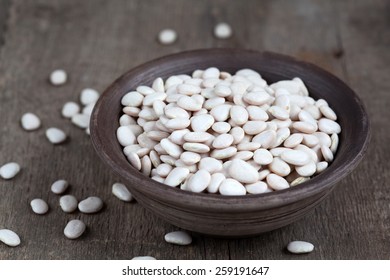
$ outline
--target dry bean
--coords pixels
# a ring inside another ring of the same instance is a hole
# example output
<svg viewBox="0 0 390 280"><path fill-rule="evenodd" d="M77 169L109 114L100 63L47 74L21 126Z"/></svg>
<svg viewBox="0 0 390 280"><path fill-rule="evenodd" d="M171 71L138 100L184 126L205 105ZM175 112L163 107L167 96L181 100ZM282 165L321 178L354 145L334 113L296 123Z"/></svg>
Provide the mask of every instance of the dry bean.
<svg viewBox="0 0 390 280"><path fill-rule="evenodd" d="M284 161L290 164L298 166L302 166L308 163L309 163L310 159L309 155L306 153L302 151L296 150L289 150L282 152L281 157Z"/></svg>
<svg viewBox="0 0 390 280"><path fill-rule="evenodd" d="M58 144L63 143L66 139L67 137L65 133L61 130L53 127L46 130L46 136L49 141L53 144ZM125 146L124 144L123 146Z"/></svg>
<svg viewBox="0 0 390 280"><path fill-rule="evenodd" d="M254 142L244 142L237 145L237 149L240 151L255 151L261 147L260 143Z"/></svg>
<svg viewBox="0 0 390 280"><path fill-rule="evenodd" d="M246 134L253 135L259 134L260 133L266 129L267 125L264 121L247 121L243 126L243 130L244 130Z"/></svg>
<svg viewBox="0 0 390 280"><path fill-rule="evenodd" d="M135 256L137 257L133 257L132 260L156 260L156 258L149 256Z"/></svg>
<svg viewBox="0 0 390 280"><path fill-rule="evenodd" d="M217 149L221 149L225 148L230 147L234 140L233 136L229 134L221 134L214 139L212 143L212 146Z"/></svg>
<svg viewBox="0 0 390 280"><path fill-rule="evenodd" d="M121 183L114 183L112 186L112 191L113 195L117 197L119 199L126 202L132 201L133 199L132 195L125 185Z"/></svg>
<svg viewBox="0 0 390 280"><path fill-rule="evenodd" d="M14 162L9 162L0 167L0 177L7 180L10 179L14 178L20 171L20 169L21 169L19 164Z"/></svg>
<svg viewBox="0 0 390 280"><path fill-rule="evenodd" d="M190 245L192 242L192 238L187 232L181 231L174 231L176 232L171 232L166 234L164 238L166 242L171 243L177 245Z"/></svg>
<svg viewBox="0 0 390 280"><path fill-rule="evenodd" d="M60 198L59 203L62 210L67 213L70 213L76 210L78 206L78 202L76 198L72 195L65 195Z"/></svg>
<svg viewBox="0 0 390 280"><path fill-rule="evenodd" d="M260 165L267 165L273 162L273 157L271 153L268 150L264 149L257 149L254 153L253 160Z"/></svg>
<svg viewBox="0 0 390 280"><path fill-rule="evenodd" d="M77 103L73 102L68 102L63 105L61 113L63 117L67 118L71 118L76 114L80 112L80 107Z"/></svg>
<svg viewBox="0 0 390 280"><path fill-rule="evenodd" d="M214 123L214 119L213 116L206 114L201 115L195 116L191 118L191 128L192 128L194 132L204 132L208 130Z"/></svg>
<svg viewBox="0 0 390 280"><path fill-rule="evenodd" d="M91 196L79 202L78 207L79 211L83 213L90 214L98 212L103 208L103 202L100 198L95 196Z"/></svg>
<svg viewBox="0 0 390 280"><path fill-rule="evenodd" d="M319 107L320 110L323 116L333 121L335 121L337 120L337 116L335 112L328 106L327 105L323 105Z"/></svg>
<svg viewBox="0 0 390 280"><path fill-rule="evenodd" d="M232 36L232 30L229 24L223 22L217 24L214 29L214 35L219 39L226 39Z"/></svg>
<svg viewBox="0 0 390 280"><path fill-rule="evenodd" d="M210 147L204 144L198 143L194 143L188 142L183 145L184 150L191 151L197 153L206 153L210 151Z"/></svg>
<svg viewBox="0 0 390 280"><path fill-rule="evenodd" d="M32 131L37 129L41 126L41 122L38 116L32 113L26 113L22 116L21 120L21 124L24 130L25 129L27 131Z"/></svg>
<svg viewBox="0 0 390 280"><path fill-rule="evenodd" d="M221 171L223 167L221 161L211 157L205 157L201 159L199 163L199 169L203 169L207 171L211 174Z"/></svg>
<svg viewBox="0 0 390 280"><path fill-rule="evenodd" d="M67 74L64 70L60 69L56 69L58 70L54 70L50 75L50 80L51 84L55 86L59 86L65 84L67 80Z"/></svg>
<svg viewBox="0 0 390 280"><path fill-rule="evenodd" d="M266 130L255 136L252 140L254 142L260 143L262 147L266 149L271 147L276 139L276 132L272 130Z"/></svg>
<svg viewBox="0 0 390 280"><path fill-rule="evenodd" d="M96 103L99 97L99 93L95 90L90 88L85 88L87 89L83 89L80 95L80 100L81 102L84 106L92 103Z"/></svg>
<svg viewBox="0 0 390 280"><path fill-rule="evenodd" d="M319 161L316 165L316 173L320 173L324 171L328 166L328 162L324 161L320 162Z"/></svg>
<svg viewBox="0 0 390 280"><path fill-rule="evenodd" d="M332 120L324 118L321 118L318 122L318 126L319 130L327 134L332 134L336 133L337 134L341 132L341 129L340 125L336 122Z"/></svg>
<svg viewBox="0 0 390 280"><path fill-rule="evenodd" d="M268 186L270 187L274 190L281 190L289 188L289 185L287 181L282 177L272 173L268 175L267 176L266 178Z"/></svg>
<svg viewBox="0 0 390 280"><path fill-rule="evenodd" d="M199 132L190 132L186 133L183 137L184 140L190 142L200 143L208 141L209 139L213 137L212 135L206 132L202 131L197 131Z"/></svg>
<svg viewBox="0 0 390 280"><path fill-rule="evenodd" d="M132 152L129 152L129 155L128 153L127 158L133 167L137 169L137 170L141 170L141 162L139 157L136 153Z"/></svg>
<svg viewBox="0 0 390 280"><path fill-rule="evenodd" d="M335 154L337 150L339 142L339 138L337 134L335 133L331 135L331 142L330 149L333 154Z"/></svg>
<svg viewBox="0 0 390 280"><path fill-rule="evenodd" d="M243 106L233 105L230 111L231 118L238 126L245 124L248 120L249 116L247 111Z"/></svg>
<svg viewBox="0 0 390 280"><path fill-rule="evenodd" d="M234 179L228 178L224 180L223 180L219 187L219 191L221 195L233 196L238 195L244 195L246 194L246 190L244 186L238 181Z"/></svg>
<svg viewBox="0 0 390 280"><path fill-rule="evenodd" d="M316 163L312 161L311 160L308 164L301 166L296 166L295 171L301 176L305 177L309 177L313 175L316 171Z"/></svg>
<svg viewBox="0 0 390 280"><path fill-rule="evenodd" d="M7 245L11 247L15 247L19 245L20 245L21 242L19 236L14 232L8 229L0 229L0 241Z"/></svg>
<svg viewBox="0 0 390 280"><path fill-rule="evenodd" d="M49 208L48 204L43 200L41 199L35 198L37 199L33 199L30 203L30 205L34 213L41 215L45 214L48 212Z"/></svg>
<svg viewBox="0 0 390 280"><path fill-rule="evenodd" d="M303 140L303 135L299 133L295 133L291 135L284 141L284 146L288 148L293 148L300 144Z"/></svg>
<svg viewBox="0 0 390 280"><path fill-rule="evenodd" d="M64 235L69 239L76 239L80 237L85 231L86 230L86 226L85 223L80 220L74 219L76 220L73 220L69 221L64 229Z"/></svg>
<svg viewBox="0 0 390 280"><path fill-rule="evenodd" d="M60 194L64 193L67 189L69 185L69 183L65 180L61 179L56 181L51 185L51 191L56 194Z"/></svg>
<svg viewBox="0 0 390 280"><path fill-rule="evenodd" d="M222 182L223 181L226 179L225 175L221 173L215 173L211 175L211 177L209 185L207 187L207 192L210 193L217 193Z"/></svg>
<svg viewBox="0 0 390 280"><path fill-rule="evenodd" d="M249 151L248 151L244 150L246 151L241 151L236 153L232 158L233 159L240 159L246 161L252 158L254 154L253 152Z"/></svg>
<svg viewBox="0 0 390 280"><path fill-rule="evenodd" d="M182 167L175 167L169 174L164 181L164 184L174 187L179 185L180 184L186 179L190 172L189 169Z"/></svg>
<svg viewBox="0 0 390 280"><path fill-rule="evenodd" d="M229 158L233 156L237 153L237 148L235 147L226 147L228 148L220 149L215 149L210 153L211 157L213 157L217 159L224 159Z"/></svg>
<svg viewBox="0 0 390 280"><path fill-rule="evenodd" d="M311 178L307 177L299 177L295 179L294 179L290 184L291 187L296 186L299 184L300 184L309 180Z"/></svg>
<svg viewBox="0 0 390 280"><path fill-rule="evenodd" d="M193 192L198 192L196 193L202 192L206 189L209 184L211 180L211 176L209 172L203 169L201 169L195 173L188 181L187 185L189 189Z"/></svg>
<svg viewBox="0 0 390 280"><path fill-rule="evenodd" d="M259 181L261 181L265 179L270 173L271 172L267 169L266 169L259 171Z"/></svg>
<svg viewBox="0 0 390 280"><path fill-rule="evenodd" d="M331 150L326 146L322 145L321 148L321 152L325 161L329 162L333 161L334 157L334 156Z"/></svg>
<svg viewBox="0 0 390 280"><path fill-rule="evenodd" d="M308 242L302 241L293 241L288 244L287 249L290 252L294 254L310 253L311 252L314 250L314 245Z"/></svg>
<svg viewBox="0 0 390 280"><path fill-rule="evenodd" d="M254 194L258 194L265 193L267 191L268 187L266 183L261 181L258 181L258 182L250 184L245 185L245 186L247 193Z"/></svg>
<svg viewBox="0 0 390 280"><path fill-rule="evenodd" d="M87 128L89 125L90 120L90 116L89 116L85 114L78 114L80 113L73 115L71 119L71 122L75 125L81 128Z"/></svg>
<svg viewBox="0 0 390 280"><path fill-rule="evenodd" d="M229 173L231 177L235 179L241 183L254 183L258 181L259 176L257 170L252 166L246 162L240 159L234 159L231 164L229 168Z"/></svg>
<svg viewBox="0 0 390 280"><path fill-rule="evenodd" d="M290 166L284 161L278 157L275 157L271 163L269 165L269 170L276 174L283 177L288 175L289 173L290 175L291 170Z"/></svg>
<svg viewBox="0 0 390 280"><path fill-rule="evenodd" d="M125 115L120 118L117 134L119 142L125 147L123 151L133 166L156 181L188 191L218 193L229 195L243 195L247 193L261 193L288 188L290 183L297 184L300 175L306 178L322 171L333 158L338 146L338 137L341 127L335 121L335 114L324 100L316 101L308 95L308 90L301 79L279 81L268 86L265 80L256 72L250 69L241 69L233 76L214 67L203 70L195 70L191 76L184 74L169 77L165 82L160 78L154 79L152 87L141 85L137 89L124 95L121 101ZM88 116L94 104L90 103L87 110ZM319 163L322 158L326 159L323 163Z"/></svg>
<svg viewBox="0 0 390 280"><path fill-rule="evenodd" d="M309 147L313 147L319 144L319 140L315 135L311 134L303 134L303 139L302 143L307 146Z"/></svg>

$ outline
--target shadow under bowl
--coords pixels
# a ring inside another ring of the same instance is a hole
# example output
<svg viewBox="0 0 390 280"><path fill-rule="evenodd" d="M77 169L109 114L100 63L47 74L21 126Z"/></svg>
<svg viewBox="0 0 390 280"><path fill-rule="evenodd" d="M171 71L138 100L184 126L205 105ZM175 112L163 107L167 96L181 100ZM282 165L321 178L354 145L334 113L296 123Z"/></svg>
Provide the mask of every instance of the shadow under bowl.
<svg viewBox="0 0 390 280"><path fill-rule="evenodd" d="M179 53L163 57L144 64L129 71L112 83L104 92L95 106L90 123L91 139L96 152L109 167L123 178L124 182L141 205L151 212L170 223L184 229L204 234L222 237L248 237L279 228L298 220L315 207L331 192L336 183L353 170L362 158L370 138L369 120L362 103L354 91L339 79L327 72L312 64L300 61L290 57L273 53L234 49L206 49ZM238 69L249 68L259 72L268 83L299 77L303 80L314 99L324 98L338 115L338 121L342 128L338 150L334 160L325 171L306 182L288 189L265 194L228 197L216 194L194 193L185 191L156 182L135 169L128 162L116 137L116 131L119 125L119 118L122 114L121 99L123 95L141 85L151 85L154 79L158 77L165 79L170 76L183 73L190 74L197 69L204 69L212 66L234 74Z"/></svg>

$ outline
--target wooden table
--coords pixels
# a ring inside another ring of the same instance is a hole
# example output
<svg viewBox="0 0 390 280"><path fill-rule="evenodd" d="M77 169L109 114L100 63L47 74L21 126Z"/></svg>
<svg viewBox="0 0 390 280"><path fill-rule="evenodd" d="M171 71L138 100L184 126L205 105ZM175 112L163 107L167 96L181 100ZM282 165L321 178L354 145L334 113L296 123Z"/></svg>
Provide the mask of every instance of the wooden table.
<svg viewBox="0 0 390 280"><path fill-rule="evenodd" d="M41 0L37 1L0 0L0 165L13 160L21 164L22 172L12 180L0 180L0 228L10 228L21 236L21 246L12 248L0 243L0 259L129 259L138 255L150 255L160 259L390 259L390 253L390 135L389 131L390 111L390 30L390 1L381 0L337 1L259 1L255 0L237 1L182 1L178 0L116 1ZM280 52L314 63L328 70L348 83L365 102L372 125L372 139L366 157L354 172L340 182L332 194L314 211L296 223L255 238L223 240L195 235L192 246L180 247L165 243L163 235L176 228L151 215L136 203L122 203L111 194L111 185L119 179L100 160L94 151L87 135L61 116L60 111L66 101L78 101L80 91L88 86L101 91L126 70L156 57L185 50L211 47L233 47ZM105 201L106 207L101 213L94 215L62 213L58 205L59 196L50 192L51 182L63 177L71 183L70 193L81 199L91 195L98 195ZM88 224L88 231L81 239L72 241L64 238L63 229L69 219L80 218ZM315 250L311 254L296 256L286 252L285 247L288 242L296 239L309 241L315 244ZM53 126L64 129L70 135L70 141L63 145L54 146L45 139L45 129ZM43 125L38 131L29 133L21 129L19 121L22 114L30 111L41 117ZM157 43L156 36L161 28L174 28L179 33L179 40L174 45L164 46ZM227 40L216 40L211 33L215 24L222 21L230 23L234 30L234 36ZM63 68L69 73L69 81L65 86L55 87L48 83L48 76L55 68ZM30 210L29 202L37 197L47 200L51 208L48 214L39 217Z"/></svg>

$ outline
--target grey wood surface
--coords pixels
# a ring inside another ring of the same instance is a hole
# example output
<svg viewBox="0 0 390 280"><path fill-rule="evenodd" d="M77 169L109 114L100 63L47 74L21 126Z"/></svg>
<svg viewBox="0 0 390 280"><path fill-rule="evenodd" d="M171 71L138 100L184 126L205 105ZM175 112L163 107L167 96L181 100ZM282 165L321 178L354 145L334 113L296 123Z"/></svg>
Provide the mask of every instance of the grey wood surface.
<svg viewBox="0 0 390 280"><path fill-rule="evenodd" d="M13 160L21 164L22 172L12 180L0 180L0 228L10 228L20 235L23 243L15 249L0 243L0 259L129 259L138 255L150 255L160 259L390 259L390 253L390 135L389 131L390 111L390 0L329 1L311 0L288 1L168 0L120 1L88 0L84 1L70 0L0 0L0 165ZM111 194L111 184L119 180L97 157L86 134L61 117L60 110L65 101L77 101L81 90L89 86L101 91L126 70L156 57L185 50L211 47L235 47L280 52L314 63L330 71L350 85L364 101L371 120L372 138L366 157L353 173L338 183L334 191L318 208L301 220L284 228L254 238L225 240L195 235L193 244L185 248L164 243L164 233L177 229L151 215L136 203L122 203ZM63 177L71 183L70 193L81 199L91 195L101 196L107 205L101 213L93 215L76 213L66 214L59 209L57 196L50 192L51 182ZM82 218L88 226L88 232L78 240L67 240L63 234L63 229L69 219ZM295 239L310 241L316 246L312 254L295 256L286 252L285 247L288 242ZM30 110L41 117L43 126L39 131L29 133L22 130L19 123L21 115ZM70 134L70 141L63 145L52 146L44 136L45 129L52 126L60 127ZM156 40L157 33L166 26L176 29L180 36L176 44L161 47ZM229 40L216 40L212 34L213 26L222 20L231 24L235 35ZM61 87L53 87L48 82L48 73L57 68L64 68L69 74L69 82ZM33 214L29 206L30 200L37 197L47 200L52 208L44 217Z"/></svg>

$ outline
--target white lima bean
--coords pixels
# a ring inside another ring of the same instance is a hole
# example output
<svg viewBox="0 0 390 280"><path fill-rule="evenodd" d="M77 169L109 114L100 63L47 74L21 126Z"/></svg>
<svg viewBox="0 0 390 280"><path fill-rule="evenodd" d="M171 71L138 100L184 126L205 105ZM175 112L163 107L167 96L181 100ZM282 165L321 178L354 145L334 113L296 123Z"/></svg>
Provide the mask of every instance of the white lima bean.
<svg viewBox="0 0 390 280"><path fill-rule="evenodd" d="M313 176L324 171L334 159L338 146L341 127L337 122L337 114L323 98L317 101L309 96L309 92L301 79L284 80L269 84L253 69L241 69L233 75L213 67L202 70L196 70L190 75L180 74L169 77L165 80L157 77L151 85L141 85L128 91L122 98L123 114L120 118L117 133L118 142L124 147L124 153L132 166L136 169L160 183L194 192L218 193L222 195L235 195L258 194L286 189L308 180ZM99 94L87 93L81 101L86 106L82 112L88 117ZM173 43L177 35L171 30L164 30L160 33L163 44ZM223 24L218 26L220 35L214 34L220 38L226 38L232 35ZM116 196L124 196L123 188L115 187ZM73 118L79 114L74 107Z"/></svg>
<svg viewBox="0 0 390 280"><path fill-rule="evenodd" d="M300 254L309 253L313 251L314 249L314 245L308 242L304 241L293 241L288 244L287 249L290 252L294 254Z"/></svg>
<svg viewBox="0 0 390 280"><path fill-rule="evenodd" d="M15 247L19 245L20 245L21 241L19 237L15 232L8 229L0 229L0 241L7 245L11 247Z"/></svg>
<svg viewBox="0 0 390 280"><path fill-rule="evenodd" d="M20 169L21 169L19 164L14 162L9 162L0 167L0 177L7 180L10 179L14 178L20 171Z"/></svg>
<svg viewBox="0 0 390 280"><path fill-rule="evenodd" d="M21 124L23 128L27 131L32 131L37 129L41 126L41 122L38 116L32 113L26 113L22 116L21 120Z"/></svg>
<svg viewBox="0 0 390 280"><path fill-rule="evenodd" d="M190 245L192 242L192 237L187 232L181 231L175 231L173 232L167 233L164 238L166 242L171 243L177 245Z"/></svg>
<svg viewBox="0 0 390 280"><path fill-rule="evenodd" d="M80 237L85 231L86 230L86 226L84 222L80 220L75 219L70 221L69 221L64 229L64 235L69 239L76 239Z"/></svg>
<svg viewBox="0 0 390 280"><path fill-rule="evenodd" d="M68 102L67 102L63 105L61 113L64 118L71 118L75 115L80 112L80 106L75 102L70 101Z"/></svg>
<svg viewBox="0 0 390 280"><path fill-rule="evenodd" d="M63 143L67 138L67 134L66 136L65 132L60 129L52 127L46 130L46 136L49 141L53 144L58 144Z"/></svg>
<svg viewBox="0 0 390 280"><path fill-rule="evenodd" d="M177 39L177 34L175 30L171 29L164 29L160 31L158 35L158 39L161 44L166 45L173 44Z"/></svg>
<svg viewBox="0 0 390 280"><path fill-rule="evenodd" d="M41 215L45 214L48 212L49 208L48 204L43 200L38 198L34 199L30 202L30 204L32 209L34 213Z"/></svg>
<svg viewBox="0 0 390 280"><path fill-rule="evenodd" d="M217 24L214 29L214 35L219 39L226 39L232 36L232 29L229 24L223 22Z"/></svg>
<svg viewBox="0 0 390 280"><path fill-rule="evenodd" d="M50 75L50 81L52 85L59 86L65 84L67 80L67 74L64 70L60 69L56 69L58 70L54 70Z"/></svg>
<svg viewBox="0 0 390 280"><path fill-rule="evenodd" d="M129 202L133 200L133 196L132 195L125 185L121 183L114 183L112 186L112 193L119 199L126 202Z"/></svg>
<svg viewBox="0 0 390 280"><path fill-rule="evenodd" d="M78 202L76 198L72 195L65 195L60 198L59 203L62 210L66 213L70 213L76 210L78 206Z"/></svg>
<svg viewBox="0 0 390 280"><path fill-rule="evenodd" d="M103 202L100 198L95 196L91 196L79 202L78 207L79 211L83 213L90 214L98 212L103 208Z"/></svg>
<svg viewBox="0 0 390 280"><path fill-rule="evenodd" d="M157 259L151 256L135 256L137 257L133 257L132 260L155 260Z"/></svg>

